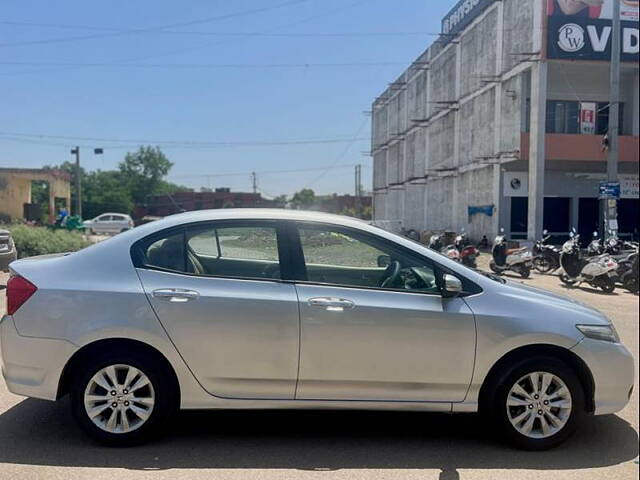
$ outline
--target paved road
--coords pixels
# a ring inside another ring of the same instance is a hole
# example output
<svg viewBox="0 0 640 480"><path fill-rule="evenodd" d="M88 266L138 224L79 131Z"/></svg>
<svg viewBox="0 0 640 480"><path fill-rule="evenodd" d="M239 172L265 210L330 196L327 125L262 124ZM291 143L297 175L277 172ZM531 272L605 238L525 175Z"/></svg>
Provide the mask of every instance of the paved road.
<svg viewBox="0 0 640 480"><path fill-rule="evenodd" d="M109 449L90 443L72 424L66 400L55 404L11 395L0 380L0 479L142 479L151 478L179 480L200 478L233 480L270 479L375 479L420 480L493 479L636 479L638 474L638 390L629 406L619 414L590 420L574 438L556 450L539 453L521 452L504 446L487 435L485 427L475 415L455 416L407 413L345 412L193 412L180 414L171 435L150 445L128 449ZM562 288L556 277L534 276L528 283L569 295L601 309L613 319L623 340L638 358L638 297L622 292L607 296L588 290ZM0 315L4 310L4 300L0 292ZM0 285L7 279L0 274Z"/></svg>

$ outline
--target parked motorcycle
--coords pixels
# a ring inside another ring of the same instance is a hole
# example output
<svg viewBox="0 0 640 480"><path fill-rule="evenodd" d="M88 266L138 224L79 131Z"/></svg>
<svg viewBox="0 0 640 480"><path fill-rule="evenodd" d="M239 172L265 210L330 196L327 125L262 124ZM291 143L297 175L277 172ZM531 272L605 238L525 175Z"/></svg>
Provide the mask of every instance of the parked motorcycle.
<svg viewBox="0 0 640 480"><path fill-rule="evenodd" d="M572 232L571 237L563 246L560 258L560 263L564 271L560 276L560 280L565 284L571 286L576 286L582 283L586 283L595 288L600 288L606 293L612 293L615 289L616 270L618 266L617 262L607 254L596 257L589 257L583 256L580 250L579 241L580 236Z"/></svg>
<svg viewBox="0 0 640 480"><path fill-rule="evenodd" d="M501 274L507 271L512 271L521 275L522 278L529 278L533 264L533 259L532 252L527 248L523 248L512 250L508 250L506 237L502 228L500 234L495 237L492 250L492 259L490 262L490 267L493 272L497 274Z"/></svg>
<svg viewBox="0 0 640 480"><path fill-rule="evenodd" d="M633 293L638 293L639 289L638 271L639 267L638 260L638 249L636 245L635 251L624 259L619 261L617 271L618 282L626 289Z"/></svg>
<svg viewBox="0 0 640 480"><path fill-rule="evenodd" d="M533 248L533 265L536 270L541 273L548 273L556 270L560 268L560 248L556 246L545 244L551 238L547 230L543 230L544 237L536 242Z"/></svg>
<svg viewBox="0 0 640 480"><path fill-rule="evenodd" d="M477 258L480 254L479 250L469 241L467 234L463 231L455 238L455 242L454 244L459 253L461 263L466 266L472 268L477 268Z"/></svg>

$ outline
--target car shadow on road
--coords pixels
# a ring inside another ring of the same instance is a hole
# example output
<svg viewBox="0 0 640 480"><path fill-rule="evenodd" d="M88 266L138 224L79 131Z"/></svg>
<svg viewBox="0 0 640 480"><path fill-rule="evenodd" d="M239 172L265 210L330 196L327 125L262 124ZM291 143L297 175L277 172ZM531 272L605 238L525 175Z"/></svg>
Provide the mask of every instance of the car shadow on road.
<svg viewBox="0 0 640 480"><path fill-rule="evenodd" d="M459 469L585 469L615 465L635 459L638 454L638 435L631 425L617 416L597 417L588 420L578 434L555 450L534 453L515 450L490 437L490 429L475 415L452 415L398 412L322 411L203 411L181 412L167 435L146 445L124 449L102 447L88 440L73 424L66 399L56 404L27 398L0 416L0 463L24 464L47 466L106 467L142 470L193 469L294 469L318 471L348 469L440 469L440 480L456 480Z"/></svg>

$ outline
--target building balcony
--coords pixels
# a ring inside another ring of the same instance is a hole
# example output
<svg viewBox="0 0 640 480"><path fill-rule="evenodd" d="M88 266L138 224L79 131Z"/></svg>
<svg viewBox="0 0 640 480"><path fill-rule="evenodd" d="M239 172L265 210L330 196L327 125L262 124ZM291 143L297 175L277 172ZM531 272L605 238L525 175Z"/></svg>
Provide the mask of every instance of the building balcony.
<svg viewBox="0 0 640 480"><path fill-rule="evenodd" d="M554 160L583 161L604 162L607 158L607 152L602 149L603 135L561 134L546 134L545 139L545 160ZM640 136L625 136L619 136L619 162L633 162L638 163L640 151ZM530 133L521 133L521 159L525 160L529 159Z"/></svg>

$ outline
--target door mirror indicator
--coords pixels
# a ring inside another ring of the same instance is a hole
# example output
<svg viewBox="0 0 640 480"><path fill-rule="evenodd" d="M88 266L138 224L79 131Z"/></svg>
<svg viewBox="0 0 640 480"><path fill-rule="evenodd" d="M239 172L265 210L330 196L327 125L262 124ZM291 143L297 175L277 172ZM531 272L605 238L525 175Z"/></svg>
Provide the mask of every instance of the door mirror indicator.
<svg viewBox="0 0 640 480"><path fill-rule="evenodd" d="M445 274L443 277L444 288L444 292L446 297L453 297L457 296L463 292L463 286L461 280L454 276L450 274Z"/></svg>

